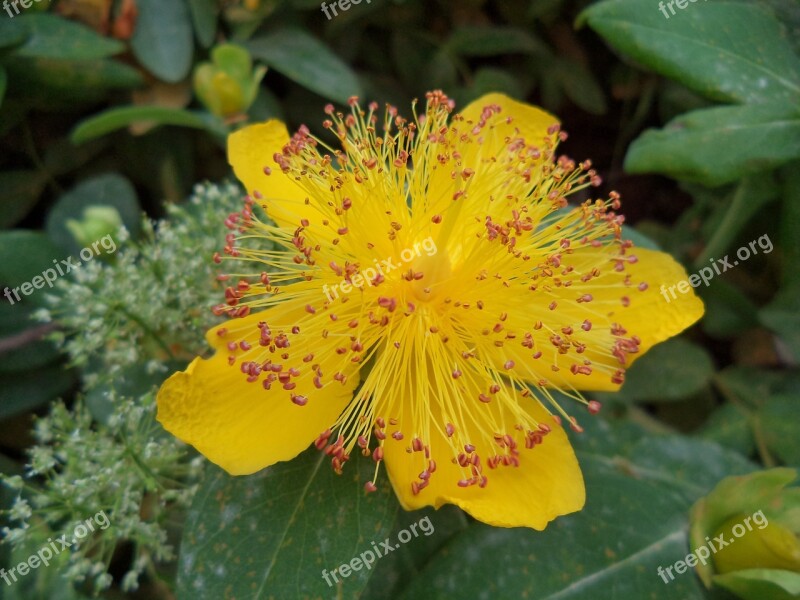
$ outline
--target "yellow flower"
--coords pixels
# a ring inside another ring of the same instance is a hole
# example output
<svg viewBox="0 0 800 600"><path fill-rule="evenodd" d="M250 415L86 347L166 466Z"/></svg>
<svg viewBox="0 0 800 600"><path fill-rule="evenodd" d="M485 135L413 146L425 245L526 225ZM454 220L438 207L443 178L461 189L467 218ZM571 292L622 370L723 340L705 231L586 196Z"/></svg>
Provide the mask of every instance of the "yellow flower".
<svg viewBox="0 0 800 600"><path fill-rule="evenodd" d="M236 274L221 309L234 319L207 334L216 355L195 361L165 382L158 395L159 419L166 428L232 474L248 474L296 456L313 442L330 457L337 473L355 451L383 463L402 506L409 509L453 503L490 525L542 528L555 517L582 509L585 497L582 475L561 423L581 428L555 400L551 390L560 390L595 413L600 405L585 400L577 390L618 390L628 365L653 345L680 332L702 316L702 303L692 293L667 304L657 292L661 284L686 279L685 271L667 254L636 248L621 239L618 195L568 210L565 196L600 182L589 164L555 156L556 143L565 137L553 115L497 94L486 95L451 118L453 103L441 92L428 93L425 114L406 121L390 106L379 124L374 103L364 112L353 98L350 114L336 113L331 105L324 125L338 137L342 149L331 149L304 127L290 139L283 123L272 121L244 128L229 137L229 161L250 195L241 214L230 216L227 254L253 263L253 273ZM244 248L242 239L274 241L280 250ZM254 215L263 207L275 225ZM375 490L375 477L364 488Z"/></svg>

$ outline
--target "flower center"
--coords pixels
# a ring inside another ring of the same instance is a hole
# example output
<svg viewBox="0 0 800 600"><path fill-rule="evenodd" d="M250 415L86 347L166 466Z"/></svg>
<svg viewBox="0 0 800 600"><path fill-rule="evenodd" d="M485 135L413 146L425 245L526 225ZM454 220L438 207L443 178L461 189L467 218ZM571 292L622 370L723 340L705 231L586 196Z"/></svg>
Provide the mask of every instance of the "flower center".
<svg viewBox="0 0 800 600"><path fill-rule="evenodd" d="M453 269L450 258L446 252L424 255L413 262L410 269L412 274L410 284L411 293L410 298L412 302L432 303L444 296L445 292L452 283L453 275Z"/></svg>

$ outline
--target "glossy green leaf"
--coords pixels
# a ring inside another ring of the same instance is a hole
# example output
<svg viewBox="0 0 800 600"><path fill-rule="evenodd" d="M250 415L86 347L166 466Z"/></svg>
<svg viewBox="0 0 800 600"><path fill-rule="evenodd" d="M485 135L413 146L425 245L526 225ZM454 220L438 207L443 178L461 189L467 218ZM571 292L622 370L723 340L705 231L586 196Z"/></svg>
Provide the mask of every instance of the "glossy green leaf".
<svg viewBox="0 0 800 600"><path fill-rule="evenodd" d="M606 0L592 5L581 14L578 23L586 23L601 35L613 47L642 64L714 100L749 103L780 101L785 105L797 104L800 97L800 61L793 51L785 31L769 10L754 4L739 2L691 2L671 16L664 1L666 16L660 10L660 4L631 0Z"/></svg>
<svg viewBox="0 0 800 600"><path fill-rule="evenodd" d="M155 106L129 106L110 109L81 122L71 131L70 138L74 143L78 144L126 127L134 123L145 121L149 121L159 125L172 125L197 129L205 129L223 135L222 125L210 114L176 108Z"/></svg>
<svg viewBox="0 0 800 600"><path fill-rule="evenodd" d="M245 44L253 56L300 85L322 96L345 104L350 96L361 94L361 87L355 74L346 63L337 57L335 53L316 38L301 30L286 29L256 38Z"/></svg>
<svg viewBox="0 0 800 600"><path fill-rule="evenodd" d="M714 583L729 590L742 600L791 600L800 597L800 573L775 569L749 569L720 575L716 575L713 579Z"/></svg>
<svg viewBox="0 0 800 600"><path fill-rule="evenodd" d="M509 27L477 27L463 26L456 29L445 43L445 47L450 51L465 56L492 56L517 53L532 54L549 54L548 47L526 30Z"/></svg>
<svg viewBox="0 0 800 600"><path fill-rule="evenodd" d="M677 179L695 181L711 186L735 181L746 175L775 168L800 156L800 109L783 103L720 107L694 111L674 119L661 130L647 130L630 145L625 161L625 170L630 173L661 173Z"/></svg>
<svg viewBox="0 0 800 600"><path fill-rule="evenodd" d="M138 15L134 34L131 40L131 47L135 56L153 75L167 82L177 82L187 76L191 67L194 49L193 45L192 24L190 12L185 0L171 0L167 2L160 0L137 0Z"/></svg>
<svg viewBox="0 0 800 600"><path fill-rule="evenodd" d="M741 290L722 279L715 279L713 285L698 287L698 292L706 307L705 313L701 322L702 329L710 336L725 339L733 337L742 333L758 324L758 308Z"/></svg>
<svg viewBox="0 0 800 600"><path fill-rule="evenodd" d="M751 417L749 412L743 408L730 403L726 403L713 412L702 429L697 433L700 437L739 452L745 456L751 455L755 449L755 442L750 421Z"/></svg>
<svg viewBox="0 0 800 600"><path fill-rule="evenodd" d="M22 219L35 205L45 186L47 179L46 174L37 170L12 170L0 172L0 228L7 228L12 226Z"/></svg>
<svg viewBox="0 0 800 600"><path fill-rule="evenodd" d="M234 598L251 599L321 597L358 597L371 573L362 567L329 586L322 576L323 570L331 571L372 549L372 541L378 545L388 536L396 516L397 502L388 481L374 493L365 496L363 483L373 478L374 462L358 455L347 464L341 477L334 474L325 455L312 448L293 460L280 463L258 474L245 477L233 477L217 469L208 475L197 494L188 516L180 554L177 593L179 600Z"/></svg>
<svg viewBox="0 0 800 600"><path fill-rule="evenodd" d="M49 112L56 112L64 107L73 108L76 102L95 102L108 96L108 90L134 88L143 84L143 78L137 70L114 60L67 61L48 58L30 58L18 57L7 64L13 94L24 100L27 104Z"/></svg>
<svg viewBox="0 0 800 600"><path fill-rule="evenodd" d="M0 421L21 413L44 405L68 393L76 385L76 380L72 372L61 369L48 369L46 378L40 369L21 372L0 374Z"/></svg>
<svg viewBox="0 0 800 600"><path fill-rule="evenodd" d="M15 51L15 55L21 57L46 58L64 60L88 60L105 58L122 52L125 47L121 42L101 36L85 26L53 14L45 13L27 13L14 18L14 25L19 27L28 34L26 41Z"/></svg>
<svg viewBox="0 0 800 600"><path fill-rule="evenodd" d="M53 244L43 232L25 230L0 231L0 283L11 290L11 298L14 304L29 301L38 305L43 305L46 292L50 291L50 287L41 276L46 269L52 269L64 256L63 251ZM2 301L12 302L6 296ZM34 284L34 277L39 277ZM18 293L13 291L19 287ZM56 279L54 274L51 279Z"/></svg>
<svg viewBox="0 0 800 600"><path fill-rule="evenodd" d="M116 210L128 230L134 238L138 234L141 218L141 211L135 190L127 179L115 173L110 173L85 180L59 198L47 215L46 230L51 240L65 250L77 255L83 247L75 239L66 226L67 221L71 219L81 221L84 217L84 209L93 206L107 206Z"/></svg>
<svg viewBox="0 0 800 600"><path fill-rule="evenodd" d="M202 47L209 48L213 43L216 35L217 27L217 20L219 16L220 8L219 3L215 0L188 0L188 3L194 27L195 34Z"/></svg>
<svg viewBox="0 0 800 600"><path fill-rule="evenodd" d="M744 177L738 185L731 198L730 202L723 206L724 214L721 222L716 223L713 229L713 233L704 250L695 261L695 267L705 266L714 257L722 256L733 247L734 242L745 227L760 210L764 206L779 197L781 190L771 177L762 175Z"/></svg>
<svg viewBox="0 0 800 600"><path fill-rule="evenodd" d="M687 555L687 512L693 501L707 492L724 475L750 472L753 466L740 457L713 444L676 437L645 437L634 431L620 431L599 419L584 419L586 432L575 439L576 452L586 479L587 505L581 512L554 520L543 533L525 529L501 529L475 523L449 541L433 558L398 597L405 599L420 598L432 599L488 597L548 600L614 600L652 597L667 600L700 600L705 597L702 586L691 572L678 576L666 586L657 569L670 566Z"/></svg>
<svg viewBox="0 0 800 600"><path fill-rule="evenodd" d="M707 385L713 373L713 363L708 353L701 347L679 338L673 338L655 346L639 359L627 370L625 381L618 396L631 401L649 401L658 402L682 400L700 391Z"/></svg>
<svg viewBox="0 0 800 600"><path fill-rule="evenodd" d="M800 413L800 396L777 395L769 398L758 414L760 429L765 443L771 452L779 457L783 463L793 467L800 467L800 421L798 417Z"/></svg>
<svg viewBox="0 0 800 600"><path fill-rule="evenodd" d="M24 42L27 37L27 29L19 26L19 23L7 18L0 18L0 48L5 48L18 45Z"/></svg>

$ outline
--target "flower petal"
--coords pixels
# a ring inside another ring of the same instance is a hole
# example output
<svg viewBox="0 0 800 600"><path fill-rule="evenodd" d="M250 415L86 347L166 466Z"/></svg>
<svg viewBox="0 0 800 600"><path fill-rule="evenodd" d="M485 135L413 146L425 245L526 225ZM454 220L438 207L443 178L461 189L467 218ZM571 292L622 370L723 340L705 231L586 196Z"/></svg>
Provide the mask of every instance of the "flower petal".
<svg viewBox="0 0 800 600"><path fill-rule="evenodd" d="M292 315L282 305L242 319L237 319L209 331L208 340L218 346L216 354L208 360L196 358L184 372L175 373L162 386L157 396L158 419L166 429L183 441L192 445L214 463L234 475L250 474L277 462L291 459L308 447L315 438L332 424L351 400L353 390L358 381L357 374L352 374L344 385L331 380L321 389L316 388L310 364L306 365L299 358L313 351L311 347L315 340L288 333L291 344L285 366L297 366L300 373L291 380L297 387L289 392L276 380L267 391L260 380L248 383L246 374L242 372L242 361L249 359L263 363L264 348L258 346L258 321L274 322L282 321ZM328 356L315 361L326 374L336 371L335 358ZM301 407L291 400L293 394L307 398L307 404ZM243 342L253 348L244 353L239 346ZM229 366L229 355L237 355L235 365ZM271 326L276 336L281 328ZM237 348L229 352L227 343Z"/></svg>
<svg viewBox="0 0 800 600"><path fill-rule="evenodd" d="M292 177L282 172L273 158L276 153L280 153L290 139L286 126L278 120L270 120L263 123L250 125L235 132L228 137L228 159L237 177L245 187L248 193L257 197L262 196L266 201L266 208L270 217L279 225L294 230L303 218L314 212L304 201L308 195ZM269 169L270 175L265 174L265 167Z"/></svg>
<svg viewBox="0 0 800 600"><path fill-rule="evenodd" d="M492 126L482 133L482 154L490 156L498 156L503 153L510 137L522 137L530 144L540 144L548 134L548 128L561 122L558 118L538 107L519 102L503 94L497 93L489 93L477 99L465 107L460 113L468 123L473 124L478 123L485 108L489 106L495 106L500 108L499 119L493 122Z"/></svg>
<svg viewBox="0 0 800 600"><path fill-rule="evenodd" d="M429 443L431 457L439 457L436 470L430 477L428 486L415 495L412 490L412 482L419 481L420 465L417 459L422 453L407 453L407 444L388 438L384 446L384 460L389 477L402 506L408 511L428 506L440 507L445 504L456 504L478 520L494 526L511 527L523 526L541 530L556 517L580 510L585 502L585 490L582 475L576 458L565 432L534 398L523 398L527 411L537 422L549 424L552 430L534 449L520 448L519 467L501 466L490 470L484 465L484 472L488 477L488 484L483 489L476 485L460 488L457 483L463 476L463 471L449 459L451 451L443 432L439 430L431 431L432 438ZM482 434L475 426L467 424L462 432L466 439L479 439ZM413 398L406 401L405 414L413 410ZM514 422L510 411L505 411L506 422ZM462 401L472 401L471 397Z"/></svg>

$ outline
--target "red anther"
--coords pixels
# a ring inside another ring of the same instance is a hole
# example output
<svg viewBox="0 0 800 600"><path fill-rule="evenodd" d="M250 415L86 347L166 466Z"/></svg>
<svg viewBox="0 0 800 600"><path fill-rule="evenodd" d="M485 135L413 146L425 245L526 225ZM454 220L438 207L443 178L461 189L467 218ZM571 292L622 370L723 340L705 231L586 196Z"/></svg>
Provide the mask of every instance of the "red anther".
<svg viewBox="0 0 800 600"><path fill-rule="evenodd" d="M373 452L372 457L375 462L379 462L383 459L384 455L383 447L381 446L377 446Z"/></svg>
<svg viewBox="0 0 800 600"><path fill-rule="evenodd" d="M364 489L366 493L371 493L377 491L377 488L373 481L369 481L364 484Z"/></svg>
<svg viewBox="0 0 800 600"><path fill-rule="evenodd" d="M376 420L376 423L378 427L382 428L382 429L386 427L386 424L384 418L380 417L379 416Z"/></svg>
<svg viewBox="0 0 800 600"><path fill-rule="evenodd" d="M548 425L544 423L540 423L538 427L538 430L544 435L552 431L552 430L549 425Z"/></svg>
<svg viewBox="0 0 800 600"><path fill-rule="evenodd" d="M593 298L592 294L587 293L580 296L577 300L578 303L582 303L589 302L593 300Z"/></svg>
<svg viewBox="0 0 800 600"><path fill-rule="evenodd" d="M412 444L411 446L413 451L416 452L422 451L423 447L423 445L422 440L417 437L416 437L412 439Z"/></svg>
<svg viewBox="0 0 800 600"><path fill-rule="evenodd" d="M299 406L304 406L306 405L308 401L307 397L306 397L302 395L292 395L291 398L292 402Z"/></svg>
<svg viewBox="0 0 800 600"><path fill-rule="evenodd" d="M595 400L592 400L588 402L587 408L590 413L591 414L595 415L599 413L602 407L601 403Z"/></svg>
<svg viewBox="0 0 800 600"><path fill-rule="evenodd" d="M392 438L399 441L403 439L405 437L404 436L401 431L397 431L393 433L392 434Z"/></svg>
<svg viewBox="0 0 800 600"><path fill-rule="evenodd" d="M493 384L489 387L489 391L492 395L497 393L501 390L501 386L498 384Z"/></svg>
<svg viewBox="0 0 800 600"><path fill-rule="evenodd" d="M455 433L455 428L451 423L447 423L445 428L447 436L450 437Z"/></svg>
<svg viewBox="0 0 800 600"><path fill-rule="evenodd" d="M376 427L373 430L373 434L377 439L382 441L386 439L386 436L384 432L380 429Z"/></svg>
<svg viewBox="0 0 800 600"><path fill-rule="evenodd" d="M465 452L469 454L475 452L475 446L471 444L465 444L464 447Z"/></svg>
<svg viewBox="0 0 800 600"><path fill-rule="evenodd" d="M469 460L465 453L459 453L457 456L457 462L461 467L465 467L469 464Z"/></svg>
<svg viewBox="0 0 800 600"><path fill-rule="evenodd" d="M574 417L570 417L570 426L572 430L578 433L583 433L584 429L579 425Z"/></svg>
<svg viewBox="0 0 800 600"><path fill-rule="evenodd" d="M458 369L454 369L452 373L453 380L454 379L458 379L462 374L462 372Z"/></svg>
<svg viewBox="0 0 800 600"><path fill-rule="evenodd" d="M473 480L471 480L462 479L458 481L457 485L464 488L468 487L473 484Z"/></svg>
<svg viewBox="0 0 800 600"><path fill-rule="evenodd" d="M224 327L221 328L216 331L217 335L221 337L225 336L228 332L228 329Z"/></svg>
<svg viewBox="0 0 800 600"><path fill-rule="evenodd" d="M592 327L592 323L587 319L585 320L584 320L581 326L581 328L585 331L590 331Z"/></svg>
<svg viewBox="0 0 800 600"><path fill-rule="evenodd" d="M291 330L292 334L296 334L295 335L300 333L300 327L296 325L294 326L293 326Z"/></svg>
<svg viewBox="0 0 800 600"><path fill-rule="evenodd" d="M345 210L349 210L352 206L352 201L349 197L345 197L342 202L342 208Z"/></svg>
<svg viewBox="0 0 800 600"><path fill-rule="evenodd" d="M532 358L537 359L538 359L542 356L542 352L540 351L538 351L532 355Z"/></svg>
<svg viewBox="0 0 800 600"><path fill-rule="evenodd" d="M441 223L442 219L442 216L438 214L435 214L431 219L431 220L434 224L438 224Z"/></svg>
<svg viewBox="0 0 800 600"><path fill-rule="evenodd" d="M515 364L516 363L512 360L509 360L504 363L504 368L507 370L514 368Z"/></svg>
<svg viewBox="0 0 800 600"><path fill-rule="evenodd" d="M360 448L366 448L368 444L367 438L362 435L359 435L357 439L357 443Z"/></svg>
<svg viewBox="0 0 800 600"><path fill-rule="evenodd" d="M556 423L557 424L560 426L562 426L562 420L560 415L552 415L552 417Z"/></svg>
<svg viewBox="0 0 800 600"><path fill-rule="evenodd" d="M306 305L305 310L310 314L315 314L316 312L316 310L309 304L310 305Z"/></svg>
<svg viewBox="0 0 800 600"><path fill-rule="evenodd" d="M314 354L312 353L309 354L302 358L302 360L307 363L312 361L314 357Z"/></svg>
<svg viewBox="0 0 800 600"><path fill-rule="evenodd" d="M419 483L415 482L412 482L411 485L413 495L417 495L419 493L420 489Z"/></svg>
<svg viewBox="0 0 800 600"><path fill-rule="evenodd" d="M220 256L219 252L215 252L212 258L214 263L219 264L222 262L221 256Z"/></svg>
<svg viewBox="0 0 800 600"><path fill-rule="evenodd" d="M358 325L358 321L354 319L355 320L351 320L348 324L348 327L352 328L356 328Z"/></svg>
<svg viewBox="0 0 800 600"><path fill-rule="evenodd" d="M296 383L292 382L288 382L283 384L283 389L289 391L294 389L297 387Z"/></svg>
<svg viewBox="0 0 800 600"><path fill-rule="evenodd" d="M626 296L622 296L621 299L622 306L627 307L630 305L630 298Z"/></svg>
<svg viewBox="0 0 800 600"><path fill-rule="evenodd" d="M425 480L429 479L430 475L430 472L426 470L419 474L419 479Z"/></svg>
<svg viewBox="0 0 800 600"><path fill-rule="evenodd" d="M333 104L327 103L324 108L324 112L329 115L333 115L335 109L334 108Z"/></svg>
<svg viewBox="0 0 800 600"><path fill-rule="evenodd" d="M348 233L348 228L346 227L342 227L337 229L337 234L340 235L344 235Z"/></svg>
<svg viewBox="0 0 800 600"><path fill-rule="evenodd" d="M478 398L479 398L480 401L484 403L489 403L491 402L491 398L488 396L482 393L480 393Z"/></svg>
<svg viewBox="0 0 800 600"><path fill-rule="evenodd" d="M430 473L434 473L436 470L436 465L437 467L435 460L431 459L428 462L428 467L427 471Z"/></svg>

